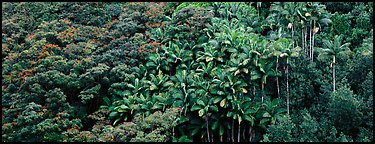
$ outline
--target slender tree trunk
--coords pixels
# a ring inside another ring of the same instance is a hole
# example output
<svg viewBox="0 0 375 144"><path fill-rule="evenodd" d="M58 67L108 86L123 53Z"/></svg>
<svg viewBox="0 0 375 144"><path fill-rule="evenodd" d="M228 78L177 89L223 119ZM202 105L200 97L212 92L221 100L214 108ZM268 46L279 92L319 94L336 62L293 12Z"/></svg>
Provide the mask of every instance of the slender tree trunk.
<svg viewBox="0 0 375 144"><path fill-rule="evenodd" d="M306 51L306 55L308 58L308 51L307 38L307 27L305 27L304 38L305 47Z"/></svg>
<svg viewBox="0 0 375 144"><path fill-rule="evenodd" d="M287 81L286 79L287 83L286 81L287 93L287 113L289 116L289 109L290 111L289 104L289 85L288 72L288 68L289 60L287 57L286 75L286 77Z"/></svg>
<svg viewBox="0 0 375 144"><path fill-rule="evenodd" d="M242 136L245 140L246 136L246 126L245 124L244 129L242 132Z"/></svg>
<svg viewBox="0 0 375 144"><path fill-rule="evenodd" d="M294 49L294 24L292 24L292 35L293 47Z"/></svg>
<svg viewBox="0 0 375 144"><path fill-rule="evenodd" d="M310 55L309 55L311 60L312 56L312 28L311 30L312 23L310 19L309 35L309 39L310 43L309 45L310 49Z"/></svg>
<svg viewBox="0 0 375 144"><path fill-rule="evenodd" d="M263 81L261 85L262 87L262 104L264 100L264 84Z"/></svg>
<svg viewBox="0 0 375 144"><path fill-rule="evenodd" d="M301 28L301 36L302 40L301 38L301 43L304 54L306 53L306 51L304 43L304 30L305 29Z"/></svg>
<svg viewBox="0 0 375 144"><path fill-rule="evenodd" d="M258 18L260 16L260 12L261 2L257 2L258 14Z"/></svg>
<svg viewBox="0 0 375 144"><path fill-rule="evenodd" d="M238 137L237 141L240 142L240 131L241 127L239 122L238 129Z"/></svg>
<svg viewBox="0 0 375 144"><path fill-rule="evenodd" d="M277 89L277 95L280 100L280 95L279 84L279 80L277 75L276 79ZM277 72L277 69L279 65L279 62L277 61L279 61L277 56L276 72Z"/></svg>
<svg viewBox="0 0 375 144"><path fill-rule="evenodd" d="M223 142L223 135L221 135L220 138L220 142Z"/></svg>
<svg viewBox="0 0 375 144"><path fill-rule="evenodd" d="M312 62L314 58L314 43L315 29L315 21L314 19L313 28L312 41Z"/></svg>
<svg viewBox="0 0 375 144"><path fill-rule="evenodd" d="M249 142L251 142L251 131L252 129L250 124L249 127L249 132L248 130L249 138Z"/></svg>
<svg viewBox="0 0 375 144"><path fill-rule="evenodd" d="M249 127L249 133L248 131L249 135L249 142L251 142L253 137L253 130L251 124Z"/></svg>
<svg viewBox="0 0 375 144"><path fill-rule="evenodd" d="M209 127L208 115L206 113L206 119L207 127L206 131L207 129L207 136L208 142L210 142L210 138Z"/></svg>
<svg viewBox="0 0 375 144"><path fill-rule="evenodd" d="M234 137L234 119L232 119L232 142L235 142Z"/></svg>
<svg viewBox="0 0 375 144"><path fill-rule="evenodd" d="M230 133L229 129L225 129L227 130L226 135L227 133L227 141L225 142L230 142ZM229 125L229 123L227 122L225 123Z"/></svg>
<svg viewBox="0 0 375 144"><path fill-rule="evenodd" d="M314 58L314 36L315 34L313 32L312 39L312 54L311 59L313 62Z"/></svg>
<svg viewBox="0 0 375 144"><path fill-rule="evenodd" d="M256 89L254 85L253 87L253 91L254 97L256 94Z"/></svg>
<svg viewBox="0 0 375 144"><path fill-rule="evenodd" d="M335 56L333 56L333 65L332 63L333 67L333 92L335 92L335 62L336 64Z"/></svg>

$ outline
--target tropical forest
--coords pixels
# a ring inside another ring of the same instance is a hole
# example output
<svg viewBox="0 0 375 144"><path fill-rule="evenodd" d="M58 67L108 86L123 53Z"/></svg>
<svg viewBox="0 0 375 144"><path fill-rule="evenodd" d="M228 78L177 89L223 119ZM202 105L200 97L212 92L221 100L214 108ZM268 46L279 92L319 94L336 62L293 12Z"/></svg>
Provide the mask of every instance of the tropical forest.
<svg viewBox="0 0 375 144"><path fill-rule="evenodd" d="M2 142L373 142L373 2L2 2Z"/></svg>

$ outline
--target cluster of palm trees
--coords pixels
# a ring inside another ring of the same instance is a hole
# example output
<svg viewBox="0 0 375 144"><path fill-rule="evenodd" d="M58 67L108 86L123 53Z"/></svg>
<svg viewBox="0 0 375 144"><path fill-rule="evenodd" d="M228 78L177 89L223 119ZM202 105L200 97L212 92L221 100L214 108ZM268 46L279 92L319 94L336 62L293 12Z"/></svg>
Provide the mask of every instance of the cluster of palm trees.
<svg viewBox="0 0 375 144"><path fill-rule="evenodd" d="M307 57L312 61L314 61L314 49L318 50L319 55L318 57L326 58L327 56L332 57L332 61L331 65L332 69L333 85L333 91L335 91L335 72L336 56L337 54L350 52L348 47L349 43L342 44L343 39L342 36L334 35L333 41L325 39L324 38L322 47L314 48L315 42L315 36L323 26L327 26L331 22L330 17L331 14L326 11L324 5L315 2L299 3L290 3L276 3L271 6L270 11L274 13L280 13L275 15L271 15L266 19L271 22L279 22L285 19L288 23L287 27L279 23L274 24L278 27L286 27L291 30L290 32L291 38L293 42L293 48L299 45L298 39L295 33L299 28L301 32L300 37L300 45L303 52L303 56Z"/></svg>
<svg viewBox="0 0 375 144"><path fill-rule="evenodd" d="M314 38L318 31L321 23L326 24L330 21L326 14L322 12L324 8L316 3L277 3L271 6L271 13L281 13L275 17L268 17L266 21L286 19L289 24L284 26L280 22L274 25L279 28L277 37L273 40L269 40L265 37L254 33L254 29L244 26L244 22L230 16L218 18L214 16L211 23L207 25L206 33L209 38L208 41L200 44L182 39L172 39L150 56L146 66L141 65L142 71L138 70L138 77L131 78L130 84L121 83L117 89L113 87L114 94L120 96L121 100L114 100L110 115L117 123L120 119L138 112L147 115L146 111L162 110L170 106L182 108L182 116L179 120L182 125L188 125L191 138L199 134L205 141L212 142L217 138L223 142L226 133L226 141L240 141L249 136L249 142L254 138L254 127L266 128L267 124L274 123L285 110L279 106L279 100L275 99L271 101L267 99L265 89L269 77L276 77L277 95L281 100L279 77L283 75L280 69L281 61L285 61L284 72L286 79L286 113L290 115L289 73L289 65L293 58L302 56L307 57L313 62L314 58ZM335 36L334 41L323 40L323 48L316 48L319 52L319 59L332 55L333 89L335 92L335 71L336 55L347 50L348 43L342 44L341 36ZM301 48L295 32L301 30ZM243 5L230 4L230 8L234 9ZM234 132L237 125L237 140ZM110 100L105 100L110 107ZM284 36L290 32L290 37ZM290 29L290 31L283 31L283 29ZM258 3L258 9L262 5ZM163 35L169 35L165 31ZM260 88L261 94L257 93ZM272 21L269 25L273 27ZM241 140L241 131L243 136ZM175 72L171 72L172 68Z"/></svg>

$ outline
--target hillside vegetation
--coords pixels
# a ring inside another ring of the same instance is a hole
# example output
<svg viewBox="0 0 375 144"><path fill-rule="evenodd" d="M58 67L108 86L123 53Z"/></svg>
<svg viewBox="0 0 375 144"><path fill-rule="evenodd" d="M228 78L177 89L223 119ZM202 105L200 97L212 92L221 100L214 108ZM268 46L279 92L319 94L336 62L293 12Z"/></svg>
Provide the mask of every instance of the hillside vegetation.
<svg viewBox="0 0 375 144"><path fill-rule="evenodd" d="M206 142L373 142L373 2L367 2L195 2L14 2L2 2L2 142Z"/></svg>

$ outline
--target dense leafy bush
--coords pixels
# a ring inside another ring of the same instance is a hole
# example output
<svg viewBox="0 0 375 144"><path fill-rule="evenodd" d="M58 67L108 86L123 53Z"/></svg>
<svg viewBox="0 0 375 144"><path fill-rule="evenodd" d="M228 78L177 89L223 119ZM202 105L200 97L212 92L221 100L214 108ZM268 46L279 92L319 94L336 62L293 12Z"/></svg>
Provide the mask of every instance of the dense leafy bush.
<svg viewBox="0 0 375 144"><path fill-rule="evenodd" d="M164 142L168 141L172 133L174 127L178 124L177 119L180 112L178 108L165 109L167 110L164 112L156 111L156 112L146 117L142 115L136 115L134 119L130 122L125 122L116 126L106 125L106 122L103 120L97 122L93 127L92 131L85 131L71 130L63 133L63 137L64 141L69 142L149 142L151 141Z"/></svg>

